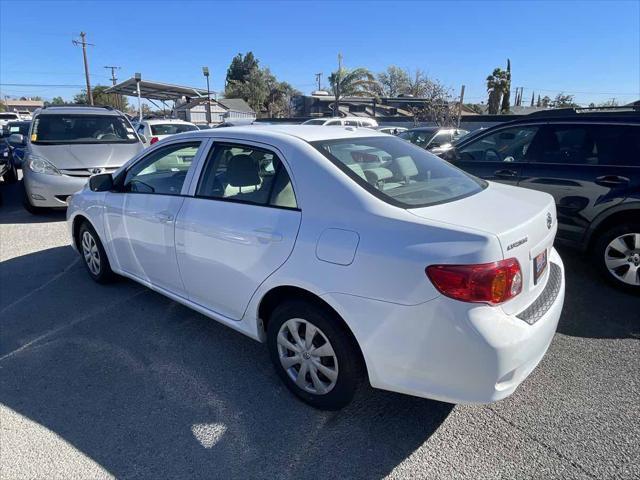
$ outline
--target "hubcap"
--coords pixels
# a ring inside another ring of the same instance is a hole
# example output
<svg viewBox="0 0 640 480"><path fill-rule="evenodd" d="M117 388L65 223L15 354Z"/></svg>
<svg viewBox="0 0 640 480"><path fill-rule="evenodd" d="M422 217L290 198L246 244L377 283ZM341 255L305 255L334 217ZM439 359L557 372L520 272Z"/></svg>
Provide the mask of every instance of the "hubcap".
<svg viewBox="0 0 640 480"><path fill-rule="evenodd" d="M277 336L277 346L281 365L297 386L310 393L321 395L328 393L334 388L338 377L338 361L332 346L325 334L317 327L306 320L295 318L287 321L281 326Z"/></svg>
<svg viewBox="0 0 640 480"><path fill-rule="evenodd" d="M635 286L640 286L640 233L630 233L619 236L611 241L605 250L605 262L609 271L615 278L624 283Z"/></svg>
<svg viewBox="0 0 640 480"><path fill-rule="evenodd" d="M97 275L100 273L100 268L101 264L99 251L95 240L89 231L84 231L82 238L82 245L83 255L86 263L88 267L92 274Z"/></svg>

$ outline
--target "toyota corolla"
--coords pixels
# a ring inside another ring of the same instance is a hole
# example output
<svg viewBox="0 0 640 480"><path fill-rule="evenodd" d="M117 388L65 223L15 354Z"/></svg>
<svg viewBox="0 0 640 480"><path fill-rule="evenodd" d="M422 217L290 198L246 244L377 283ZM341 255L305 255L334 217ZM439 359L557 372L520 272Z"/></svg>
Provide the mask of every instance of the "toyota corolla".
<svg viewBox="0 0 640 480"><path fill-rule="evenodd" d="M94 175L85 189L71 196L67 215L70 234L91 278L106 283L116 275L128 277L266 344L278 375L293 393L316 408L336 409L348 404L362 379L377 388L455 403L487 403L509 396L542 359L553 338L564 301L564 268L553 243L557 228L555 203L549 194L482 181L406 141L367 129L268 125L197 131L173 136L140 153L113 174Z"/></svg>

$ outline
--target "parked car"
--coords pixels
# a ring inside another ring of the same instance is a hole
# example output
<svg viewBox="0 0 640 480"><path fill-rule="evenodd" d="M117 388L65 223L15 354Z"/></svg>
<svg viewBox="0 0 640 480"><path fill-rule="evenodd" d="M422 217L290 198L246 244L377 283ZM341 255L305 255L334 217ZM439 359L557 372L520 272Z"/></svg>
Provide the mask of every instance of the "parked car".
<svg viewBox="0 0 640 480"><path fill-rule="evenodd" d="M459 167L482 178L545 192L554 196L557 205L559 226L558 241L590 253L594 263L606 278L616 285L640 291L640 111L600 113L569 109L529 115L521 119L487 129L479 135L468 140L463 139L442 157Z"/></svg>
<svg viewBox="0 0 640 480"><path fill-rule="evenodd" d="M12 135L13 143L22 143L26 146L23 167L23 181L25 193L24 204L28 212L35 213L51 207L66 207L66 201L69 196L83 187L91 175L104 172L112 172L143 149L142 140L135 132L128 120L118 111L108 107L70 106L52 106L38 110L35 114L29 140L19 134Z"/></svg>
<svg viewBox="0 0 640 480"><path fill-rule="evenodd" d="M0 128L4 127L8 122L21 120L20 119L17 113L9 112L0 112Z"/></svg>
<svg viewBox="0 0 640 480"><path fill-rule="evenodd" d="M15 168L22 168L22 166L25 150L25 139L28 137L31 121L11 121L2 127L0 141L6 145L8 153ZM22 136L21 140L18 144L10 141L11 135L18 134Z"/></svg>
<svg viewBox="0 0 640 480"><path fill-rule="evenodd" d="M197 126L191 123L177 119L146 119L136 125L137 132L145 137L145 146L149 146L159 141L172 135L185 132L198 130Z"/></svg>
<svg viewBox="0 0 640 480"><path fill-rule="evenodd" d="M388 134L393 135L397 135L408 130L408 129L404 127L388 126L380 126L376 127L371 127L375 130L379 131L379 132Z"/></svg>
<svg viewBox="0 0 640 480"><path fill-rule="evenodd" d="M563 304L565 284L562 261L552 246L557 226L554 199L548 194L488 182L469 175L437 157L398 138L366 129L343 129L290 125L255 126L200 131L177 135L146 150L116 172L92 177L87 187L70 198L67 219L71 238L93 280L101 283L120 273L251 337L266 342L277 373L292 392L316 408L337 409L348 403L361 379L367 379L374 387L457 403L491 402L509 396L541 360L553 337Z"/></svg>
<svg viewBox="0 0 640 480"><path fill-rule="evenodd" d="M369 127L378 127L378 122L374 119L363 117L343 117L339 118L333 117L327 118L317 118L308 120L302 123L304 125L333 126L346 126Z"/></svg>
<svg viewBox="0 0 640 480"><path fill-rule="evenodd" d="M449 148L451 144L469 133L467 130L453 128L431 127L420 127L407 130L398 134L399 137L427 150L431 151L436 154Z"/></svg>
<svg viewBox="0 0 640 480"><path fill-rule="evenodd" d="M18 175L16 167L12 160L11 150L7 142L0 142L0 178L3 178L4 183L11 184L16 183L18 179Z"/></svg>
<svg viewBox="0 0 640 480"><path fill-rule="evenodd" d="M30 111L26 110L16 112L21 120L26 120L31 121L32 119L32 114Z"/></svg>

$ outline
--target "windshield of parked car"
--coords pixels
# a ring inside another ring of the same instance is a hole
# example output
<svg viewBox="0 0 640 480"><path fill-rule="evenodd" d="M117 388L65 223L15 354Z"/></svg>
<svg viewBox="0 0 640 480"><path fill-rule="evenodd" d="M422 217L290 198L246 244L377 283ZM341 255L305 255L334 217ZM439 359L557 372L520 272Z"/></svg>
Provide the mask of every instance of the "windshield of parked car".
<svg viewBox="0 0 640 480"><path fill-rule="evenodd" d="M399 133L398 137L408 141L420 147L425 148L429 143L434 136L438 132L438 128L433 129L417 130L409 130Z"/></svg>
<svg viewBox="0 0 640 480"><path fill-rule="evenodd" d="M31 137L32 144L66 144L89 143L134 143L138 141L133 129L123 117L112 115L62 114L39 115L34 121Z"/></svg>
<svg viewBox="0 0 640 480"><path fill-rule="evenodd" d="M470 175L428 152L396 137L386 136L317 141L312 143L319 151L340 168L357 183L377 197L394 205L406 208L420 207L447 202L475 194L486 187L486 182Z"/></svg>
<svg viewBox="0 0 640 480"><path fill-rule="evenodd" d="M28 133L31 122L10 122L3 126L1 131L0 136L4 137L8 137L13 134L27 135Z"/></svg>
<svg viewBox="0 0 640 480"><path fill-rule="evenodd" d="M190 131L198 130L197 126L188 124L172 123L165 124L154 124L150 125L151 135L171 135L185 132Z"/></svg>

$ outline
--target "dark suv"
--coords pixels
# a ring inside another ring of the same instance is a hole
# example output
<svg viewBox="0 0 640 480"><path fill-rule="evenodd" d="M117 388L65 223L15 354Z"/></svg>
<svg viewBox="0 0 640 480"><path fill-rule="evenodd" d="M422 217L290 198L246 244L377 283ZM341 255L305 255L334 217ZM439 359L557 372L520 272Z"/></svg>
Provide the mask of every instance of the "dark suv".
<svg viewBox="0 0 640 480"><path fill-rule="evenodd" d="M605 112L583 109L565 109L535 113L518 120L489 128L483 133L459 141L456 146L440 154L444 159L481 178L551 193L556 200L559 225L557 240L590 252L595 263L605 276L616 285L640 291L640 111L631 109Z"/></svg>

